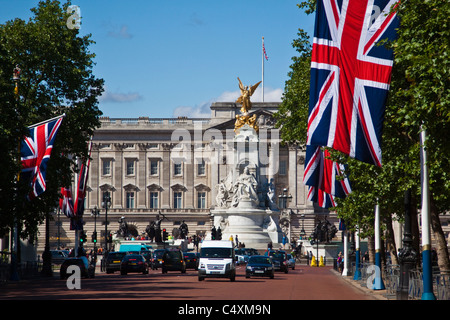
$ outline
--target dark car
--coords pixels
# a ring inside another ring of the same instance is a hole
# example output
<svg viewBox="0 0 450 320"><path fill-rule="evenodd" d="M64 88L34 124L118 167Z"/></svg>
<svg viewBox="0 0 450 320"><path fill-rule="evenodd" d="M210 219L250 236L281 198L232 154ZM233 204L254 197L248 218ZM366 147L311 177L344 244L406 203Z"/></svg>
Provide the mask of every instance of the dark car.
<svg viewBox="0 0 450 320"><path fill-rule="evenodd" d="M123 258L126 254L126 252L109 252L106 258L106 274L113 273L116 271L120 271L121 263Z"/></svg>
<svg viewBox="0 0 450 320"><path fill-rule="evenodd" d="M148 264L143 256L139 254L126 254L122 260L120 268L121 275L125 275L130 272L141 272L144 274L148 274L149 270Z"/></svg>
<svg viewBox="0 0 450 320"><path fill-rule="evenodd" d="M286 252L281 250L276 250L278 251L272 250L268 250L270 251L266 251L265 256L267 256L271 257L276 271L281 271L287 273L289 268L287 256Z"/></svg>
<svg viewBox="0 0 450 320"><path fill-rule="evenodd" d="M163 254L165 253L165 249L156 249L158 250L154 250L153 255L153 263L152 268L155 270L162 266L162 264Z"/></svg>
<svg viewBox="0 0 450 320"><path fill-rule="evenodd" d="M162 260L162 273L167 273L167 271L181 271L181 273L185 273L186 271L186 266L185 261L184 261L182 252L179 250L169 250L169 249L164 252Z"/></svg>
<svg viewBox="0 0 450 320"><path fill-rule="evenodd" d="M251 276L270 277L272 280L274 277L274 266L271 257L257 255L259 256L250 256L246 268L246 278L250 278Z"/></svg>
<svg viewBox="0 0 450 320"><path fill-rule="evenodd" d="M199 260L196 253L192 252L184 252L183 254L185 262L186 268L187 269L193 269L198 270L198 260Z"/></svg>
<svg viewBox="0 0 450 320"><path fill-rule="evenodd" d="M88 278L94 278L95 276L95 266L89 263L88 259L84 256L80 256L82 257L69 257L65 259L60 268L60 279L66 279L72 274L71 272L67 273L67 271L68 267L74 265L79 267L80 269L81 277Z"/></svg>

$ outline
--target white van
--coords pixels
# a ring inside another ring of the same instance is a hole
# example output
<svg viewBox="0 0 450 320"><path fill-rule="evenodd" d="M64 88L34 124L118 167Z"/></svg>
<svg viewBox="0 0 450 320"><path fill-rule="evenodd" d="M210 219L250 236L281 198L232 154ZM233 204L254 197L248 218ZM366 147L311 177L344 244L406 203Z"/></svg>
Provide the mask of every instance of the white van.
<svg viewBox="0 0 450 320"><path fill-rule="evenodd" d="M232 281L235 281L236 270L235 263L235 258L233 242L228 240L203 240L201 247L198 271L198 280L201 281L207 278L228 278Z"/></svg>

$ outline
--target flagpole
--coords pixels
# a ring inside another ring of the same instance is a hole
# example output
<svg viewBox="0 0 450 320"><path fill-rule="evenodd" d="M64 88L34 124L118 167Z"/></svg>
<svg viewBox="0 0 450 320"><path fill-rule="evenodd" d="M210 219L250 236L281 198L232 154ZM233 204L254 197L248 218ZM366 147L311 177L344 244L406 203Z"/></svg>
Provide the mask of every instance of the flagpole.
<svg viewBox="0 0 450 320"><path fill-rule="evenodd" d="M56 117L43 121L40 122L32 125L28 127L30 129L38 126L55 120L66 116L66 114L64 113L61 115Z"/></svg>
<svg viewBox="0 0 450 320"><path fill-rule="evenodd" d="M427 153L425 148L426 132L422 126L420 135L421 149L422 182L422 206L421 211L422 233L422 253L423 275L423 291L421 299L424 300L437 300L433 292L432 268L431 263L431 248L430 225L429 200L429 187L428 174Z"/></svg>
<svg viewBox="0 0 450 320"><path fill-rule="evenodd" d="M355 237L355 272L353 280L361 280L360 261L360 244L359 229L359 225L356 226Z"/></svg>
<svg viewBox="0 0 450 320"><path fill-rule="evenodd" d="M265 59L264 50L264 35L262 38L262 102L264 102L264 57Z"/></svg>

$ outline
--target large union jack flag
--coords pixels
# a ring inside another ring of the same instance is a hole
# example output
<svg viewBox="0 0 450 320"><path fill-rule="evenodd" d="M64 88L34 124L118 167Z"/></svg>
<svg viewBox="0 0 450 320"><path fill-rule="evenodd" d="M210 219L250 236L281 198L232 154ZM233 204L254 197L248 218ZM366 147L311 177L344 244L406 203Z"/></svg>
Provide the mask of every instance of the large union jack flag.
<svg viewBox="0 0 450 320"><path fill-rule="evenodd" d="M389 87L394 54L383 46L376 46L381 39L395 39L398 20L395 13L391 13L391 9L398 0L318 0L312 52L310 98L307 145L329 146L359 160L381 166L381 150L380 146L384 113L384 106Z"/></svg>
<svg viewBox="0 0 450 320"><path fill-rule="evenodd" d="M57 132L62 122L63 116L62 116L55 119L29 128L29 135L22 140L20 146L22 170L21 179L25 179L25 181L30 181L31 190L27 198L31 200L37 197L46 190L46 171Z"/></svg>

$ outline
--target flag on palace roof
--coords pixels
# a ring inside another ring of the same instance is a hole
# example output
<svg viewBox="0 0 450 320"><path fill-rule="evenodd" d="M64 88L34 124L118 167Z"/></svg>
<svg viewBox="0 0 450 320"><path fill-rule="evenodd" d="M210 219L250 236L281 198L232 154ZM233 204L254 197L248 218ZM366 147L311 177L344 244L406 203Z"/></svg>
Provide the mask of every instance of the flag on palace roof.
<svg viewBox="0 0 450 320"><path fill-rule="evenodd" d="M268 60L268 58L265 47L264 42L263 40L263 51L265 59Z"/></svg>
<svg viewBox="0 0 450 320"><path fill-rule="evenodd" d="M381 143L385 104L390 83L393 63L393 52L382 45L377 44L384 39L394 40L399 22L395 12L390 9L398 3L393 0L318 0L311 63L310 97L307 145L327 146L362 161L380 166L382 162Z"/></svg>

